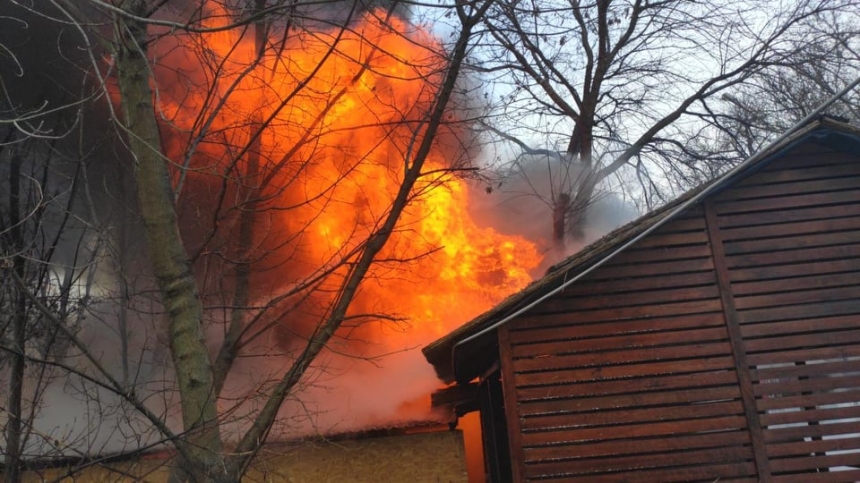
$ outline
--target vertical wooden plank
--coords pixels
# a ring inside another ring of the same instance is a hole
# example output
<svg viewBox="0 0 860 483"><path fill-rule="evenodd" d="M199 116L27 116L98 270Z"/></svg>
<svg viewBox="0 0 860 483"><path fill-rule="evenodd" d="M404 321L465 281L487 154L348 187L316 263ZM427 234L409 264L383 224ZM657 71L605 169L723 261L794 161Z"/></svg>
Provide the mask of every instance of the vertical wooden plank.
<svg viewBox="0 0 860 483"><path fill-rule="evenodd" d="M765 483L773 482L766 450L761 423L758 415L749 366L747 360L740 327L732 293L724 247L717 222L717 218L712 204L709 200L704 206L709 239L726 322L742 397L744 410L751 439L759 481Z"/></svg>
<svg viewBox="0 0 860 483"><path fill-rule="evenodd" d="M522 430L520 422L516 389L514 379L514 370L509 333L509 324L504 324L497 330L501 371L501 378L508 431L513 482L521 482L525 480L524 453L522 439Z"/></svg>

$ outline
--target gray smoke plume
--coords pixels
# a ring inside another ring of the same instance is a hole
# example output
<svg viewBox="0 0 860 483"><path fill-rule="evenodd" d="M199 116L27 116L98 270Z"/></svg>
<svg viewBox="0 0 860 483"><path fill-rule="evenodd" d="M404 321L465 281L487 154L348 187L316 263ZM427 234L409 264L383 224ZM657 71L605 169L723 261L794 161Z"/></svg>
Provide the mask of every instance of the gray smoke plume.
<svg viewBox="0 0 860 483"><path fill-rule="evenodd" d="M590 172L584 164L566 155L547 151L547 153L512 156L513 160L495 179L486 183L483 195L475 193L470 210L478 220L482 220L503 233L520 235L537 242L545 258L536 276L540 276L547 268L625 223L635 219L638 215L636 208L625 201L619 194L598 189L586 209L586 226L579 228L583 236L568 241L563 253L557 253L553 246L553 230L554 200L561 194L567 194L572 198Z"/></svg>

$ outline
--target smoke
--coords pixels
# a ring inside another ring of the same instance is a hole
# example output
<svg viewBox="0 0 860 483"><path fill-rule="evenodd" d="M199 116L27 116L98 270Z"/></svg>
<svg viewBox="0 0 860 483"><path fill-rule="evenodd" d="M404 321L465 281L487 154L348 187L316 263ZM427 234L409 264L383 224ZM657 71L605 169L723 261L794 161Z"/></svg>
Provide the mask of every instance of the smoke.
<svg viewBox="0 0 860 483"><path fill-rule="evenodd" d="M373 360L327 351L317 360L296 391L292 393L281 410L278 425L273 431L274 439L331 434L376 428L393 427L425 421L437 421L437 417L429 411L429 394L439 387L433 369L427 364L417 347L383 355ZM227 391L242 399L242 409L236 411L233 423L236 434L249 423L253 410L264 402L243 400L253 392L252 388L264 385L270 376L261 373L262 368L277 374L276 368L285 366L284 361L273 359L264 363L237 367L231 376Z"/></svg>
<svg viewBox="0 0 860 483"><path fill-rule="evenodd" d="M64 368L42 372L43 367L32 365L27 374L27 395L41 391L37 400L26 402L36 406L25 457L37 459L48 459L60 456L81 456L128 452L159 443L164 438L144 416L113 390L106 388L79 374L92 375L92 363L74 347L68 347L60 361ZM110 374L113 379L122 382L146 403L147 408L175 429L179 428L178 405L169 367L169 356L163 338L158 335L151 316L130 312L127 321L134 329L123 335L119 333L116 298L104 294L106 301L92 304L73 323L77 326L76 337ZM124 355L122 348L127 346L127 351Z"/></svg>
<svg viewBox="0 0 860 483"><path fill-rule="evenodd" d="M545 257L543 263L532 275L539 277L548 268L562 259L577 252L585 246L638 216L638 211L618 194L598 188L585 210L585 226L580 228L581 236L574 238L569 237L563 252L559 253L554 250L553 237L553 201L558 194L565 193L574 196L581 185L591 173L587 166L570 156L553 152L540 154L511 155L506 169L499 171L492 181L483 183L483 193L475 192L471 198L470 211L474 217L503 233L521 235L535 242Z"/></svg>

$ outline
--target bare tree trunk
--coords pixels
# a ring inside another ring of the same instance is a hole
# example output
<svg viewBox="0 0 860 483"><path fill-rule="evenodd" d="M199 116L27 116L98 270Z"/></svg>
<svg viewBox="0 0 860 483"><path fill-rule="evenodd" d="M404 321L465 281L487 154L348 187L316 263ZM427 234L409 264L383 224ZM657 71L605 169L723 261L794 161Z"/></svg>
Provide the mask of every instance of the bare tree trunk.
<svg viewBox="0 0 860 483"><path fill-rule="evenodd" d="M201 325L203 311L196 284L178 228L172 187L166 161L161 152L161 142L149 82L149 69L146 51L147 34L145 23L129 17L116 16L117 49L115 54L122 109L130 147L135 158L138 201L153 269L168 317L171 351L180 394L183 425L188 435L175 444L187 444L187 453L193 461L184 461L195 480L206 481L214 476L209 473L223 467L220 463L221 446L212 373ZM143 18L147 15L146 1L128 0L121 5L130 14Z"/></svg>
<svg viewBox="0 0 860 483"><path fill-rule="evenodd" d="M566 235L577 240L583 240L587 232L586 227L588 220L588 209L592 202L595 195L596 185L596 180L593 172L589 167L577 182L576 190L572 199L568 204L567 215L566 219L568 223Z"/></svg>
<svg viewBox="0 0 860 483"><path fill-rule="evenodd" d="M552 221L553 231L552 236L554 249L557 256L563 256L565 251L565 244L566 222L567 215L570 203L570 194L562 192L556 195L553 204Z"/></svg>
<svg viewBox="0 0 860 483"><path fill-rule="evenodd" d="M18 290L14 302L14 312L12 316L12 346L13 350L7 407L8 417L6 428L5 478L8 483L16 483L20 481L22 429L22 414L25 360L24 356L25 332L27 318L26 307L27 299ZM25 259L18 253L23 247L20 223L20 180L21 158L16 154L12 156L10 169L9 216L11 236L13 241L12 253L15 253L12 270L21 278L25 279Z"/></svg>

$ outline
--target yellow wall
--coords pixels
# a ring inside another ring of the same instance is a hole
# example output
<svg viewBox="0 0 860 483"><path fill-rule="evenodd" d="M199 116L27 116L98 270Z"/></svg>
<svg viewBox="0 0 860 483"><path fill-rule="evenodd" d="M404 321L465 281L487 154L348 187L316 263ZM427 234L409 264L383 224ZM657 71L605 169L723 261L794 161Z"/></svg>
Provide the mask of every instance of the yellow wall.
<svg viewBox="0 0 860 483"><path fill-rule="evenodd" d="M385 483L389 482L424 483L468 483L463 436L460 431L443 431L399 436L328 442L282 443L267 445L260 453L243 482L346 483ZM112 464L108 467L92 468L62 481L83 483L136 481L158 483L166 481L167 471L162 460L145 459L138 461ZM67 472L61 468L27 473L24 479L25 483L50 481Z"/></svg>

